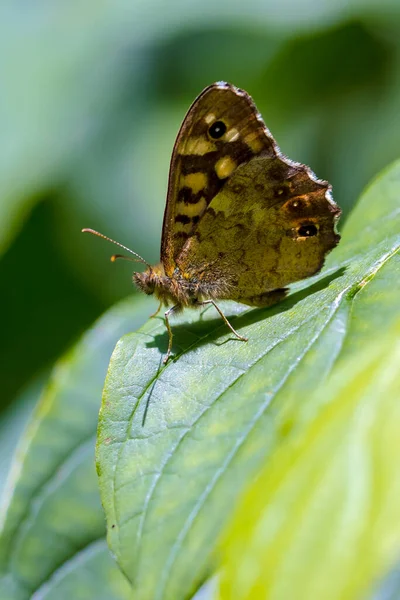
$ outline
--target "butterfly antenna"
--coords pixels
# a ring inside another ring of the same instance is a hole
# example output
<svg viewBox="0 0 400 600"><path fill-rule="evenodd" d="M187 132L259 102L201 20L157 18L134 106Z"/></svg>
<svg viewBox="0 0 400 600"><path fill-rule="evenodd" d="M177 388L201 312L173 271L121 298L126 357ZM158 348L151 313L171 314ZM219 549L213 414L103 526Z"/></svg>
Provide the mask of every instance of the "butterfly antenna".
<svg viewBox="0 0 400 600"><path fill-rule="evenodd" d="M115 254L110 257L111 262L115 262L118 259L122 259L133 262L138 262L138 259L133 257L120 254Z"/></svg>
<svg viewBox="0 0 400 600"><path fill-rule="evenodd" d="M131 254L135 256L135 258L127 257L123 255L116 254L111 257L111 261L114 262L116 259L121 258L135 262L140 262L151 268L151 265L145 261L142 257L127 247L120 243L114 240L95 230L89 228L85 228L81 231L85 233L90 233L108 241L120 247Z"/></svg>

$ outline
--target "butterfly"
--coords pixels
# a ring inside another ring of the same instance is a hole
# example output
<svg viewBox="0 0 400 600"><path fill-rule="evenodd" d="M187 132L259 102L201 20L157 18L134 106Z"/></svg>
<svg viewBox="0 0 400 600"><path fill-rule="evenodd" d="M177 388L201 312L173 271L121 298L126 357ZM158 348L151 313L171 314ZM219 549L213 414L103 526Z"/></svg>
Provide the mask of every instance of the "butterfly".
<svg viewBox="0 0 400 600"><path fill-rule="evenodd" d="M325 256L339 241L336 224L341 212L332 198L330 183L317 178L307 166L291 161L282 154L251 98L245 91L225 82L217 82L204 89L189 109L179 131L173 150L170 167L167 198L162 231L160 264L152 266L130 249L91 229L83 229L117 244L136 257L132 259L147 265L146 271L134 273L133 279L138 288L148 295L154 294L160 302L156 315L162 306L166 306L165 319L169 340L164 363L170 358L173 338L170 322L171 315L187 307L198 308L212 304L235 336L242 341L248 340L235 330L216 303L224 298L256 307L266 307L283 299L287 292L287 285L315 274L321 269ZM114 254L112 260L128 257Z"/></svg>

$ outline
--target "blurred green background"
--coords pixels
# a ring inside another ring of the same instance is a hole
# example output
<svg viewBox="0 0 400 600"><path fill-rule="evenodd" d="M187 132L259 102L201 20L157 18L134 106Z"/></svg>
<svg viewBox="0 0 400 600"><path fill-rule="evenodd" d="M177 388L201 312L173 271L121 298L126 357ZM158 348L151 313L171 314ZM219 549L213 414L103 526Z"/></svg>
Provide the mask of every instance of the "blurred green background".
<svg viewBox="0 0 400 600"><path fill-rule="evenodd" d="M151 262L157 262L170 156L176 133L189 105L207 84L224 79L249 91L284 153L293 159L309 164L319 177L329 180L346 217L364 185L383 167L400 155L400 4L398 0L267 0L225 1L88 0L84 2L44 0L30 3L5 1L0 5L0 217L1 379L0 434L9 438L10 452L18 433L8 423L24 423L50 366L109 305L132 292L130 264L108 262L114 248L80 232L82 227L94 227L132 248Z"/></svg>

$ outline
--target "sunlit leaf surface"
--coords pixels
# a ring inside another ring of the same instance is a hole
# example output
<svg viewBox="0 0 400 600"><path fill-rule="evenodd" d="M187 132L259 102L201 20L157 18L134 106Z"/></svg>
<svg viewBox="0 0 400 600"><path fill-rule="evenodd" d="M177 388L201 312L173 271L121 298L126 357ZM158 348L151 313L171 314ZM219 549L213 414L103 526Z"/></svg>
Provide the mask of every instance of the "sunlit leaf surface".
<svg viewBox="0 0 400 600"><path fill-rule="evenodd" d="M389 330L398 317L400 262L399 254L400 234L398 199L400 192L400 166L398 162L367 189L345 227L342 242L330 256L324 270L318 277L298 285L286 301L270 309L255 310L224 304L224 310L234 316L231 323L250 339L245 345L232 337L211 309L201 315L188 311L173 323L175 359L165 366L161 363L168 344L163 319L151 320L136 333L124 337L118 344L112 357L104 391L97 450L102 500L107 516L109 543L123 571L136 587L137 598L172 599L187 597L203 580L212 568L214 547L234 503L243 486L283 441L299 434L325 403L325 398L312 394L337 365L372 341L378 333Z"/></svg>
<svg viewBox="0 0 400 600"><path fill-rule="evenodd" d="M221 600L264 598L272 600L322 598L329 600L351 600L370 597L368 593L397 560L400 553L400 480L398 473L400 454L400 373L400 319L394 329L382 336L378 331L373 341L351 359L342 362L333 375L316 393L316 403L325 403L325 407L305 431L301 439L284 445L274 454L261 475L250 488L239 508L223 546L226 568L222 570Z"/></svg>

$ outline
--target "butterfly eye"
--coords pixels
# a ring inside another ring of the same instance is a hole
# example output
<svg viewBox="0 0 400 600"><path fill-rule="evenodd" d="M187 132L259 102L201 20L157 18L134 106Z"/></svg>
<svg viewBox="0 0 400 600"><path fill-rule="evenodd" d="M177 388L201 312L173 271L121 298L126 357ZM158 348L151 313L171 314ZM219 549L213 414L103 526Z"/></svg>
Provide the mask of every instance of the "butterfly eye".
<svg viewBox="0 0 400 600"><path fill-rule="evenodd" d="M218 139L222 137L226 131L227 128L225 124L221 121L215 121L209 128L208 132L211 138L216 139Z"/></svg>
<svg viewBox="0 0 400 600"><path fill-rule="evenodd" d="M318 233L318 229L316 225L312 224L307 224L309 225L302 225L302 226L298 228L298 235L301 237L310 237L314 236Z"/></svg>

